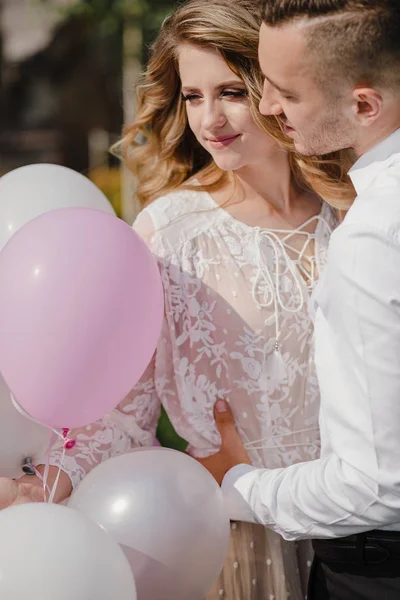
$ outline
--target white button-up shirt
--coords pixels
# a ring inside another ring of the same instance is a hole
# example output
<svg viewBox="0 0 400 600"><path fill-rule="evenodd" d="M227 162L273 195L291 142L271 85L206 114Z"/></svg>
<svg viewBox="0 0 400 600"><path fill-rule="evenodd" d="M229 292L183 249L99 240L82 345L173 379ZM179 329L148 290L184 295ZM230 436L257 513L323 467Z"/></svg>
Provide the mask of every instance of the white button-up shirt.
<svg viewBox="0 0 400 600"><path fill-rule="evenodd" d="M315 309L316 363L321 392L320 426L322 447L320 459L281 469L269 470L240 465L227 472L222 487L231 519L259 522L275 530L287 539L339 537L374 529L400 530L400 129L388 138L359 159L350 173L358 195L344 221L334 232L331 238L327 264L313 299Z"/></svg>

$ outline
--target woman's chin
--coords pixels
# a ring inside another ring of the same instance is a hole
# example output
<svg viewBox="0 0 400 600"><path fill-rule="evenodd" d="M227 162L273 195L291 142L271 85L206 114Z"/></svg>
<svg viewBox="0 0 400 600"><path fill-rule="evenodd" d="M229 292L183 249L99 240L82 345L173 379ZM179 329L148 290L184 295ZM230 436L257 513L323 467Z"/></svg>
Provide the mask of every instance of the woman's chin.
<svg viewBox="0 0 400 600"><path fill-rule="evenodd" d="M237 157L234 159L226 157L227 158L217 157L214 156L214 161L219 169L226 172L235 171L243 167L244 166L243 161L238 161Z"/></svg>

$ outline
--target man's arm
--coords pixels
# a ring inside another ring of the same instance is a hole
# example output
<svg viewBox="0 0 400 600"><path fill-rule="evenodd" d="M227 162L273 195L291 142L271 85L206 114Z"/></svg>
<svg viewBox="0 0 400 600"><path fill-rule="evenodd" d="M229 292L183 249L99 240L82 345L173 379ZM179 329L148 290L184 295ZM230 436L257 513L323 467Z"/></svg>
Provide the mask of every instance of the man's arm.
<svg viewBox="0 0 400 600"><path fill-rule="evenodd" d="M400 522L400 242L377 230L361 231L345 224L333 236L324 281L317 299L319 306L316 324L316 350L318 374L321 386L322 408L321 420L322 454L319 460L274 470L256 469L246 466L235 467L225 476L222 487L233 518L248 520L250 511L254 520L270 527L288 539L308 537L339 537Z"/></svg>

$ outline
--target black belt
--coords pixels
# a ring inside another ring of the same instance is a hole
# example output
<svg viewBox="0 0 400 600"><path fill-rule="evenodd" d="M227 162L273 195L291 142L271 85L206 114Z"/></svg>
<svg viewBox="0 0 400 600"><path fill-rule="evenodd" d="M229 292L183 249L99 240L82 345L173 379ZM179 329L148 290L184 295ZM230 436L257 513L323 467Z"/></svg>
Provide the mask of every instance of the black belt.
<svg viewBox="0 0 400 600"><path fill-rule="evenodd" d="M332 570L339 572L358 573L375 577L380 576L400 576L400 531L389 531L376 530L341 538L326 540L313 540L313 546L316 556Z"/></svg>

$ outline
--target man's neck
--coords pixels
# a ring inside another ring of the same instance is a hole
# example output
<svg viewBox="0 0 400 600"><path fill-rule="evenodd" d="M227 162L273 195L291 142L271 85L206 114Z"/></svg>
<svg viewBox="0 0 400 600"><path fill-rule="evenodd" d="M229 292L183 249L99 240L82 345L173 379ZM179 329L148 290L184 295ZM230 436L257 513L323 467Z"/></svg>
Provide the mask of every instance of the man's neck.
<svg viewBox="0 0 400 600"><path fill-rule="evenodd" d="M397 119L393 120L389 123L385 124L381 126L358 144L354 146L354 150L358 158L370 151L373 148L382 142L398 129L400 128L400 115Z"/></svg>

